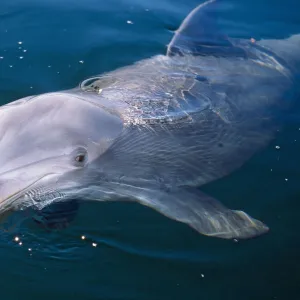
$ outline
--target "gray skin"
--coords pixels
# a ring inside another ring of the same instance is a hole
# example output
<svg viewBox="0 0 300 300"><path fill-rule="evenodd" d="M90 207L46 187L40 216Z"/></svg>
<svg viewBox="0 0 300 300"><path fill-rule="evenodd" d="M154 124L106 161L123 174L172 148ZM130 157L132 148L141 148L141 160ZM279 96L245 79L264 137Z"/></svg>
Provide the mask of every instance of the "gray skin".
<svg viewBox="0 0 300 300"><path fill-rule="evenodd" d="M56 201L66 201L70 199L135 201L152 208L170 218L189 225L201 234L223 238L249 238L268 232L268 227L242 211L230 210L215 199L201 192L198 187L226 175L235 170L272 139L280 122L278 116L288 108L293 99L290 91L294 89L300 42L300 36L296 35L284 40L261 41L257 42L226 38L217 31L213 22L215 13L221 8L221 4L211 0L195 8L180 26L168 48L167 55L159 55L89 80L84 81L77 89L25 98L0 107L0 212L33 206L41 209Z"/></svg>

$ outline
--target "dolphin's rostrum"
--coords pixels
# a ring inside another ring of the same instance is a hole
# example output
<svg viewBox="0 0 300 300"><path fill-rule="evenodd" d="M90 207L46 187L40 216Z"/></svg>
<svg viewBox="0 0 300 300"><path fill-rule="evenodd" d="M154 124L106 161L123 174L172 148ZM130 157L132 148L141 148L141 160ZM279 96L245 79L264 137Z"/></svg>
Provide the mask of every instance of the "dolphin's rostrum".
<svg viewBox="0 0 300 300"><path fill-rule="evenodd" d="M241 211L228 209L218 201L200 191L198 187L228 174L236 169L270 141L279 126L279 115L290 106L299 56L300 36L296 35L284 40L257 41L228 38L217 30L215 20L217 12L223 8L221 2L211 0L195 8L183 22L168 47L167 55L159 55L132 65L85 81L76 89L24 98L0 108L0 211L20 208L32 205L41 208L55 201L64 201L72 199L136 201L152 208L170 218L189 225L201 234L224 238L250 238L267 232L269 227Z"/></svg>

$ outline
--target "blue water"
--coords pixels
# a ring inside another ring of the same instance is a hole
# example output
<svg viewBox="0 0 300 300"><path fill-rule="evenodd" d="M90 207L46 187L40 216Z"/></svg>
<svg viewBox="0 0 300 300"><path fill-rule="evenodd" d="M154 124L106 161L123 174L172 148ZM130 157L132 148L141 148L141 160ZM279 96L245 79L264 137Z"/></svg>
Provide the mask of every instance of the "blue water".
<svg viewBox="0 0 300 300"><path fill-rule="evenodd" d="M18 215L14 215L13 227L1 227L0 238L0 248L1 300L22 299L104 299L168 300L231 299L300 299L300 293L300 186L300 124L299 111L296 107L293 113L287 120L284 129L268 147L259 153L237 172L205 187L204 190L233 208L241 208L270 226L270 233L259 238L243 242L226 241L201 236L184 225L169 220L149 209L136 204L122 203L82 203L75 219L66 229L54 231L41 228L30 217L18 224ZM166 51L166 46L182 20L199 2L195 0L112 0L108 1L92 0L79 1L71 0L1 0L0 12L0 102L3 104L28 95L71 88L87 77L117 68ZM300 2L296 0L224 0L232 9L220 19L224 31L231 36L247 38L284 38L291 34L300 33Z"/></svg>

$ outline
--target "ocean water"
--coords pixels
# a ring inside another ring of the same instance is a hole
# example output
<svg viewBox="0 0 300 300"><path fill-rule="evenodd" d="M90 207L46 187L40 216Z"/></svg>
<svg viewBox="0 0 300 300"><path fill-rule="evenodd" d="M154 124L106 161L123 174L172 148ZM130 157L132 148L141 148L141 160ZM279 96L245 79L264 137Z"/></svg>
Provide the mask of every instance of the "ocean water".
<svg viewBox="0 0 300 300"><path fill-rule="evenodd" d="M247 241L228 241L201 236L186 226L170 220L147 208L137 204L121 203L82 203L74 220L66 229L52 230L39 227L30 217L20 223L18 214L12 217L13 223L1 225L0 238L0 274L1 300L22 299L73 299L100 299L173 300L228 299L233 300L300 299L300 134L300 110L296 102L294 111L286 120L284 128L270 145L256 155L240 169L229 176L202 188L232 208L241 208L269 225L271 229L267 235ZM72 88L85 78L126 65L157 54L163 54L175 30L186 15L202 1L194 0L111 0L107 1L95 0L76 1L72 0L2 0L0 10L0 103L4 104L28 95ZM300 2L296 0L224 0L232 9L221 20L224 31L233 37L254 38L283 38L300 32Z"/></svg>

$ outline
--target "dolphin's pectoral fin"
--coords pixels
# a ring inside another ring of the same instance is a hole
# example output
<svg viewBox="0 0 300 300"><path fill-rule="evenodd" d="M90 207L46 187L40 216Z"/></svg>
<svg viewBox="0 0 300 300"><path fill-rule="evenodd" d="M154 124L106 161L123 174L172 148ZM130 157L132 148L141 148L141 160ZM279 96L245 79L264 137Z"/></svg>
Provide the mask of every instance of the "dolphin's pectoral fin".
<svg viewBox="0 0 300 300"><path fill-rule="evenodd" d="M261 222L251 217L242 211L231 210L227 208L215 199L203 193L195 188L180 188L170 192L162 192L157 195L153 194L151 198L145 197L140 202L145 205L151 207L167 217L186 224L193 228L200 233L204 235L228 239L246 239L261 235L268 231L268 227Z"/></svg>
<svg viewBox="0 0 300 300"><path fill-rule="evenodd" d="M168 46L167 55L171 56L177 54L185 55L187 54L196 55L235 56L246 56L245 52L240 48L233 45L224 33L222 33L217 23L217 17L221 11L225 9L224 4L216 0L208 0L197 7L186 17L179 28Z"/></svg>

